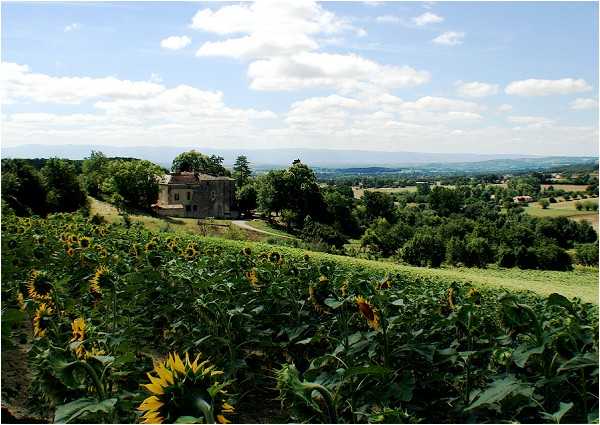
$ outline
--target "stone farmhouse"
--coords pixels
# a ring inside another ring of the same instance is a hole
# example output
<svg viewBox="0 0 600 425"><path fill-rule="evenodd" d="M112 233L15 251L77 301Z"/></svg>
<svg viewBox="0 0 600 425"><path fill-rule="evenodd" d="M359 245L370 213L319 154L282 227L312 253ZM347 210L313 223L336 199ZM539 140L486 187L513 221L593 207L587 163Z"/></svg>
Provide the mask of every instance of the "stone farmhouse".
<svg viewBox="0 0 600 425"><path fill-rule="evenodd" d="M159 195L157 203L152 206L157 213L162 216L201 218L211 217L216 218L238 218L238 212L234 210L235 180L229 177L220 176L218 177L206 174L201 174L190 172L168 174L159 179Z"/></svg>

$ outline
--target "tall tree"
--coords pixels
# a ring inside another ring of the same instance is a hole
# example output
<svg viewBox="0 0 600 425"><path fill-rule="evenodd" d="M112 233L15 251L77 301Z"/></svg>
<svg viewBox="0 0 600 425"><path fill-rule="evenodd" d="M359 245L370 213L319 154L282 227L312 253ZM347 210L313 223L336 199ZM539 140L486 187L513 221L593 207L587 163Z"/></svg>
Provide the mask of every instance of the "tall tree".
<svg viewBox="0 0 600 425"><path fill-rule="evenodd" d="M10 208L12 208L17 215L31 215L29 214L45 215L47 211L46 200L46 191L40 173L30 165L21 160L10 159L2 161L2 197Z"/></svg>
<svg viewBox="0 0 600 425"><path fill-rule="evenodd" d="M92 151L90 157L84 160L82 166L82 179L84 187L88 194L94 197L98 197L101 193L101 189L104 181L108 176L108 168L109 160L101 151Z"/></svg>
<svg viewBox="0 0 600 425"><path fill-rule="evenodd" d="M173 160L172 167L172 172L191 172L207 174L218 176L228 176L232 173L222 165L224 158L219 156L214 155L208 156L194 150L181 153Z"/></svg>
<svg viewBox="0 0 600 425"><path fill-rule="evenodd" d="M120 160L115 160L110 162L109 169L109 177L105 183L105 191L114 195L119 199L121 199L123 204L135 208L148 209L151 205L157 201L159 189L157 179L158 175L162 175L162 169L157 165L145 160L126 161Z"/></svg>
<svg viewBox="0 0 600 425"><path fill-rule="evenodd" d="M86 201L86 196L80 184L74 165L69 161L56 158L52 158L45 163L41 170L42 178L47 190L46 200L50 212L68 211L66 212L74 211L85 205Z"/></svg>
<svg viewBox="0 0 600 425"><path fill-rule="evenodd" d="M240 188L248 183L249 178L251 174L250 164L246 156L241 155L237 157L233 169L233 176L235 179L237 188Z"/></svg>

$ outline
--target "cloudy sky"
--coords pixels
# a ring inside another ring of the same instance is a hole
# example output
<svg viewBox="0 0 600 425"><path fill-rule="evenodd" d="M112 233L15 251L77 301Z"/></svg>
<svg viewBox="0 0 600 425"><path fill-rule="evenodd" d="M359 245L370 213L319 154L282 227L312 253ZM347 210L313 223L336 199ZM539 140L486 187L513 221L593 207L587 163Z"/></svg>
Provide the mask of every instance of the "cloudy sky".
<svg viewBox="0 0 600 425"><path fill-rule="evenodd" d="M253 3L166 3L2 3L2 62L0 72L2 108L2 145L34 144L173 145L221 148L250 148L301 147L398 151L594 155L598 153L598 8L597 2L509 3L379 2L261 2Z"/></svg>

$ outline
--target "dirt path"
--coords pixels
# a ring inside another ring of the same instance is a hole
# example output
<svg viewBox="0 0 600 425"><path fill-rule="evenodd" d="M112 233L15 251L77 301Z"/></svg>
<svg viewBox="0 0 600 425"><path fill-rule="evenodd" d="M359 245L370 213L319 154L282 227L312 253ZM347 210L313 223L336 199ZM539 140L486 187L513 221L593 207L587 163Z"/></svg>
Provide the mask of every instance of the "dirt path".
<svg viewBox="0 0 600 425"><path fill-rule="evenodd" d="M295 239L294 237L283 235L276 233L267 231L250 226L247 222L248 221L240 220L232 220L232 224L233 224L245 230L270 235L275 237L291 239Z"/></svg>

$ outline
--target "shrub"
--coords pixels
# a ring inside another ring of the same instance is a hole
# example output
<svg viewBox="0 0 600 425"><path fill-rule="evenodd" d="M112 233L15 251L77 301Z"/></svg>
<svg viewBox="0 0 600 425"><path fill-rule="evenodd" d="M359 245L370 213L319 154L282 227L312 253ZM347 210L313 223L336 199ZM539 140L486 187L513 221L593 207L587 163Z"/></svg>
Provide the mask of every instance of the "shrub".
<svg viewBox="0 0 600 425"><path fill-rule="evenodd" d="M577 263L589 266L599 266L599 247L597 242L594 244L581 244L576 246L576 259Z"/></svg>
<svg viewBox="0 0 600 425"><path fill-rule="evenodd" d="M549 203L557 203L557 200L553 197L551 197L547 200L549 200Z"/></svg>
<svg viewBox="0 0 600 425"><path fill-rule="evenodd" d="M424 266L439 267L443 260L445 255L445 246L436 233L430 228L420 228L415 234L402 248L399 253L400 258L404 261L413 265Z"/></svg>
<svg viewBox="0 0 600 425"><path fill-rule="evenodd" d="M575 205L576 210L581 211L583 208L583 204L580 202L576 202Z"/></svg>
<svg viewBox="0 0 600 425"><path fill-rule="evenodd" d="M548 208L550 203L548 199L540 199L538 202L538 204L543 208L541 209L546 209Z"/></svg>

